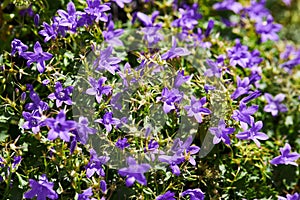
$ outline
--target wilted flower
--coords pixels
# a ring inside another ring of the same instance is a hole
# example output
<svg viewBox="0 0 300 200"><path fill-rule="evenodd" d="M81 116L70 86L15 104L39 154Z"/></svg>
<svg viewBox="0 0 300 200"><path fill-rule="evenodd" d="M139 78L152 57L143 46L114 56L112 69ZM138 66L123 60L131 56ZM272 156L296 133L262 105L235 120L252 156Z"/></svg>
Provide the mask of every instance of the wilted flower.
<svg viewBox="0 0 300 200"><path fill-rule="evenodd" d="M11 43L11 49L12 47L11 55L14 56L17 51L19 55L22 56L25 51L27 51L28 47L28 46L23 43L22 42L22 41L18 39L14 39Z"/></svg>
<svg viewBox="0 0 300 200"><path fill-rule="evenodd" d="M143 174L150 170L151 166L148 164L137 164L133 157L128 157L127 160L128 168L122 168L118 170L118 173L122 176L127 176L126 182L126 186L129 187L133 185L135 181L143 185L146 185L147 183L146 177Z"/></svg>
<svg viewBox="0 0 300 200"><path fill-rule="evenodd" d="M50 182L48 182L48 180L45 174L43 174L40 178L38 182L36 180L30 179L29 178L29 183L32 189L24 194L24 198L27 198L32 199L35 197L40 200L46 200L48 196L49 199L58 199L58 195L53 189L54 183Z"/></svg>
<svg viewBox="0 0 300 200"><path fill-rule="evenodd" d="M274 165L280 164L291 165L297 166L299 165L295 162L299 157L300 159L300 154L296 153L297 152L290 153L291 151L291 147L287 142L283 148L280 148L281 155L276 157L269 162Z"/></svg>

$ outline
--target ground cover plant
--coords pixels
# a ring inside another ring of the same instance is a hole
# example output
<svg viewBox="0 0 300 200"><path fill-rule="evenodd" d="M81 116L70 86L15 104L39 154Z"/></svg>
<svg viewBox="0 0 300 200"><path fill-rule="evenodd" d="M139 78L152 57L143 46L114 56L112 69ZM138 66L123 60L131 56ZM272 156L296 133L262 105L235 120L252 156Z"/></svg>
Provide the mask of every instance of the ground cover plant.
<svg viewBox="0 0 300 200"><path fill-rule="evenodd" d="M0 5L0 71L0 199L152 199L161 200L184 199L282 199L295 200L300 199L299 159L300 145L300 73L299 20L300 2L290 0L274 0L174 1L94 0L54 1L1 0Z"/></svg>

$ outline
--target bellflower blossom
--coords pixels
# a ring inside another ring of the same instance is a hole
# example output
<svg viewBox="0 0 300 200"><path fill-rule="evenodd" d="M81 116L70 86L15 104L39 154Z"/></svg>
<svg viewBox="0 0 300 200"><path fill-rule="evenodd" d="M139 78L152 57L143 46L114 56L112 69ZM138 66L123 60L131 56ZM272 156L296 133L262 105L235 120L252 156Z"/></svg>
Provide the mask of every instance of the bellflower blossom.
<svg viewBox="0 0 300 200"><path fill-rule="evenodd" d="M243 6L239 3L234 0L223 0L222 2L216 3L212 7L216 10L230 10L237 14L238 13L243 9Z"/></svg>
<svg viewBox="0 0 300 200"><path fill-rule="evenodd" d="M251 124L251 118L253 118L254 117L250 115L252 115L257 112L257 111L259 107L258 105L251 105L250 107L246 107L248 106L244 103L242 101L239 106L239 110L234 110L233 113L232 118L237 121L245 122L246 123Z"/></svg>
<svg viewBox="0 0 300 200"><path fill-rule="evenodd" d="M181 194L180 196L184 196L189 195L190 199L191 200L204 200L205 196L201 189L197 188L198 189L188 189L182 193Z"/></svg>
<svg viewBox="0 0 300 200"><path fill-rule="evenodd" d="M254 122L254 118L252 116L250 119L250 129L248 129L248 124L244 122L240 122L242 129L243 127L244 132L241 132L236 135L237 138L243 140L253 140L258 147L260 147L260 143L259 140L267 140L269 137L264 133L258 131L262 129L263 125L262 121Z"/></svg>
<svg viewBox="0 0 300 200"><path fill-rule="evenodd" d="M124 4L127 3L125 4L130 3L133 1L131 0L110 0L116 3L120 8L124 8Z"/></svg>
<svg viewBox="0 0 300 200"><path fill-rule="evenodd" d="M106 77L101 77L97 82L94 78L90 77L89 78L89 83L91 84L92 88L88 88L86 91L87 94L90 95L95 95L96 97L97 102L100 103L102 99L102 96L103 94L108 95L110 94L112 90L111 86L105 85L104 84L107 79Z"/></svg>
<svg viewBox="0 0 300 200"><path fill-rule="evenodd" d="M191 7L187 5L186 4L183 8L179 8L180 17L179 15L178 19L174 20L171 25L174 27L180 27L184 29L182 30L191 30L198 24L198 20L202 18L202 15L198 12L199 8L197 3L194 3Z"/></svg>
<svg viewBox="0 0 300 200"><path fill-rule="evenodd" d="M206 103L206 97L203 97L199 100L197 100L193 95L191 98L191 104L187 106L184 106L185 110L186 110L189 117L190 117L194 116L198 123L202 123L202 119L203 115L207 115L211 114L211 111L207 108L203 108L203 107Z"/></svg>
<svg viewBox="0 0 300 200"><path fill-rule="evenodd" d="M174 192L168 191L167 192L158 196L157 196L155 200L176 200L174 196L176 194Z"/></svg>
<svg viewBox="0 0 300 200"><path fill-rule="evenodd" d="M112 117L113 113L112 112L109 112L105 113L102 119L98 119L94 121L100 123L104 125L107 132L110 132L112 129L112 125L118 125L120 124L120 120L116 118L114 118Z"/></svg>
<svg viewBox="0 0 300 200"><path fill-rule="evenodd" d="M230 128L232 127L226 128L226 126L225 122L223 119L219 121L218 127L213 127L209 128L209 131L214 135L213 142L214 144L218 144L221 140L226 144L230 145L231 141L230 142L230 137L228 135L233 133L235 130L235 128Z"/></svg>
<svg viewBox="0 0 300 200"><path fill-rule="evenodd" d="M133 185L135 181L143 185L146 185L147 183L146 177L143 174L150 170L151 166L148 164L142 163L144 164L137 164L133 157L128 157L127 159L127 163L129 167L119 169L118 172L121 176L127 176L126 181L126 186L129 187Z"/></svg>
<svg viewBox="0 0 300 200"><path fill-rule="evenodd" d="M291 53L295 51L294 47L291 45L287 45L285 49L285 51L280 54L280 59L288 59L291 54Z"/></svg>
<svg viewBox="0 0 300 200"><path fill-rule="evenodd" d="M48 133L48 138L49 140L53 140L59 137L64 141L69 142L71 134L70 131L75 129L76 127L76 122L72 120L66 120L66 116L64 111L62 109L57 115L55 119L53 118L49 118L45 120L46 124L46 125L50 127L50 131Z"/></svg>
<svg viewBox="0 0 300 200"><path fill-rule="evenodd" d="M291 165L298 166L298 165L295 161L300 158L300 154L296 153L298 152L292 152L291 154L291 147L287 142L283 148L280 148L281 155L276 157L270 161L271 164L276 165L280 164Z"/></svg>
<svg viewBox="0 0 300 200"><path fill-rule="evenodd" d="M295 55L294 58L290 59L292 60L287 61L279 66L283 68L288 72L291 73L293 68L298 65L300 65L300 50L296 51L295 50L294 55Z"/></svg>
<svg viewBox="0 0 300 200"><path fill-rule="evenodd" d="M228 56L230 59L230 65L233 66L239 65L244 68L248 67L248 64L250 60L251 56L250 52L248 51L248 47L244 45L241 44L239 39L236 39L236 45L227 51L228 55Z"/></svg>
<svg viewBox="0 0 300 200"><path fill-rule="evenodd" d="M29 96L32 101L33 102L28 103L25 105L25 109L31 111L37 111L41 113L43 111L45 111L49 109L49 105L45 102L41 100L37 93L35 92L34 91L31 85L30 85L28 86L27 87L27 88L30 92Z"/></svg>
<svg viewBox="0 0 300 200"><path fill-rule="evenodd" d="M270 15L268 15L266 21L261 21L257 22L255 26L256 30L257 33L261 35L261 42L266 42L267 40L278 41L279 37L277 33L278 32L282 29L282 25L273 23L273 17Z"/></svg>
<svg viewBox="0 0 300 200"><path fill-rule="evenodd" d="M53 189L54 183L50 182L48 182L48 180L45 174L44 174L40 177L39 181L37 181L33 179L29 179L29 184L31 188L32 189L28 191L24 194L24 198L27 198L32 199L37 196L37 199L42 200L46 200L47 198L52 199L58 199L58 194Z"/></svg>
<svg viewBox="0 0 300 200"><path fill-rule="evenodd" d="M284 104L280 103L284 100L285 96L284 94L277 94L274 98L271 94L267 93L264 95L268 103L269 104L265 106L264 109L265 112L269 112L273 115L271 116L277 116L279 112L286 112L288 111L287 107Z"/></svg>
<svg viewBox="0 0 300 200"><path fill-rule="evenodd" d="M84 9L84 13L81 14L81 18L79 19L78 24L79 26L90 25L95 21L97 23L100 21L107 22L108 20L108 16L103 12L110 10L110 4L102 4L100 0L86 0L88 7Z"/></svg>
<svg viewBox="0 0 300 200"><path fill-rule="evenodd" d="M11 55L14 56L17 51L19 55L22 56L25 51L27 51L28 47L28 46L23 43L22 42L22 41L18 39L14 39L11 43L11 49L12 47Z"/></svg>
<svg viewBox="0 0 300 200"><path fill-rule="evenodd" d="M83 193L79 194L78 195L78 200L97 200L94 198L91 199L90 197L93 195L92 188L90 187L85 190L83 190Z"/></svg>
<svg viewBox="0 0 300 200"><path fill-rule="evenodd" d="M219 78L220 77L221 77L222 68L219 67L219 62L215 62L209 59L206 60L207 65L211 68L207 69L204 73L204 76L210 77L214 76Z"/></svg>
<svg viewBox="0 0 300 200"><path fill-rule="evenodd" d="M44 119L43 119L41 114L39 110L32 110L34 111L30 112L23 111L22 115L26 121L25 122L22 126L22 128L27 129L31 129L34 134L38 133L40 131L40 127L45 126Z"/></svg>
<svg viewBox="0 0 300 200"><path fill-rule="evenodd" d="M74 87L73 86L69 86L65 88L63 88L61 83L60 82L56 82L55 87L55 92L54 92L49 95L48 94L48 98L52 100L56 100L56 105L57 107L61 107L62 105L62 103L64 103L68 105L72 105L72 100L70 96L72 92Z"/></svg>
<svg viewBox="0 0 300 200"><path fill-rule="evenodd" d="M183 97L183 93L179 91L180 90L174 88L170 90L168 88L164 88L162 91L161 97L157 97L157 101L161 101L164 102L163 107L163 109L166 114L173 110L177 108L176 105L180 103Z"/></svg>
<svg viewBox="0 0 300 200"><path fill-rule="evenodd" d="M49 25L48 23L44 22L43 23L43 27L44 29L39 31L39 34L45 37L44 40L45 43L49 41L49 40L53 40L57 38L58 34L57 30L58 26L58 24L57 23L53 23Z"/></svg>
<svg viewBox="0 0 300 200"><path fill-rule="evenodd" d="M147 15L141 12L137 12L136 17L142 22L145 27L161 27L161 24L156 24L156 25L154 24L155 20L159 14L159 11L154 11L151 15L151 17L150 17Z"/></svg>
<svg viewBox="0 0 300 200"><path fill-rule="evenodd" d="M105 181L106 180L101 180L100 183L100 188L102 193L105 194L106 194L107 190L107 185Z"/></svg>
<svg viewBox="0 0 300 200"><path fill-rule="evenodd" d="M191 80L189 79L193 76L184 76L184 70L180 70L182 71L178 71L177 74L177 75L174 82L174 88L179 88L181 85L189 80Z"/></svg>
<svg viewBox="0 0 300 200"><path fill-rule="evenodd" d="M86 144L88 139L88 134L94 134L98 131L96 129L88 127L89 122L87 118L82 116L79 117L79 121L76 125L76 129L74 130L76 137L77 141L81 142L82 144Z"/></svg>
<svg viewBox="0 0 300 200"><path fill-rule="evenodd" d="M116 144L116 147L122 150L123 150L127 147L131 145L127 142L127 138L122 138L124 139L120 139L116 142L115 146Z"/></svg>
<svg viewBox="0 0 300 200"><path fill-rule="evenodd" d="M93 149L91 149L90 152L91 157L89 162L86 167L85 165L86 173L87 177L89 178L91 177L96 173L100 176L104 177L105 176L105 172L103 168L101 167L104 165L110 160L110 157L106 156L99 156L98 158L96 151Z"/></svg>
<svg viewBox="0 0 300 200"><path fill-rule="evenodd" d="M172 37L172 46L170 50L163 54L162 54L161 58L164 60L170 59L180 56L185 56L190 54L190 52L185 48L180 47L176 47L177 45L177 43L175 37Z"/></svg>
<svg viewBox="0 0 300 200"><path fill-rule="evenodd" d="M300 194L296 192L297 193L291 194L287 194L286 197L278 196L278 200L299 200L300 198Z"/></svg>
<svg viewBox="0 0 300 200"><path fill-rule="evenodd" d="M22 157L20 156L14 156L13 159L12 168L16 168L17 166L18 165L19 165L22 159Z"/></svg>
<svg viewBox="0 0 300 200"><path fill-rule="evenodd" d="M242 95L247 94L248 94L248 93L250 89L250 81L248 77L247 77L242 80L241 80L239 76L237 78L237 88L233 93L232 92L231 99L236 99Z"/></svg>
<svg viewBox="0 0 300 200"><path fill-rule="evenodd" d="M123 34L124 30L122 29L114 29L114 23L111 15L109 15L109 19L106 25L107 26L107 30L103 31L102 33L105 41L110 44L114 46L124 46L123 42L118 38Z"/></svg>
<svg viewBox="0 0 300 200"><path fill-rule="evenodd" d="M76 31L78 20L79 15L83 13L81 12L77 12L75 6L73 2L72 1L67 4L67 11L59 9L57 12L60 17L60 21L59 25L64 27L68 27L72 32L76 32Z"/></svg>
<svg viewBox="0 0 300 200"><path fill-rule="evenodd" d="M43 73L45 69L45 62L46 60L50 60L53 56L53 55L47 52L43 52L42 48L39 42L36 42L34 46L34 52L26 52L21 55L26 59L27 59L27 66L30 66L33 62L37 62L37 68L40 73Z"/></svg>
<svg viewBox="0 0 300 200"><path fill-rule="evenodd" d="M112 53L113 49L110 45L109 47L108 47L100 52L100 55L96 60L94 64L94 65L96 68L96 70L106 70L110 72L111 74L115 75L116 70L119 68L118 63L122 62L120 61L122 60L116 57L110 57Z"/></svg>
<svg viewBox="0 0 300 200"><path fill-rule="evenodd" d="M271 14L270 13L266 6L265 7L266 0L261 0L259 1L255 0L251 0L251 5L245 9L250 18L256 21L262 21L264 17L266 17Z"/></svg>

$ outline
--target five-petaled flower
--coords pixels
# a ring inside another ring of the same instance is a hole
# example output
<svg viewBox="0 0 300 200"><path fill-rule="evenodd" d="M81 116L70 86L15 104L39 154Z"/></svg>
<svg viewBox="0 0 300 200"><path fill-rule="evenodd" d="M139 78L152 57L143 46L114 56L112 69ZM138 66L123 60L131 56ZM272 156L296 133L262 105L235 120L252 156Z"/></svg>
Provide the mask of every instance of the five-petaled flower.
<svg viewBox="0 0 300 200"><path fill-rule="evenodd" d="M112 125L118 125L122 122L119 119L115 118L113 118L113 114L112 112L109 112L105 113L102 119L98 119L94 121L100 123L104 125L107 132L110 132L112 129Z"/></svg>
<svg viewBox="0 0 300 200"><path fill-rule="evenodd" d="M253 140L258 147L260 147L260 143L259 140L266 140L269 138L265 133L261 132L258 131L261 130L263 126L263 122L261 121L254 122L254 118L252 116L250 119L250 129L248 129L248 124L244 122L240 122L241 125L244 131L237 134L236 137L242 140Z"/></svg>
<svg viewBox="0 0 300 200"><path fill-rule="evenodd" d="M86 174L89 179L91 177L95 174L93 173L97 173L100 176L104 177L105 176L105 172L103 168L101 167L105 164L110 160L110 157L106 156L98 156L95 150L93 149L91 149L90 152L91 157L89 162L86 167L85 165L86 170Z"/></svg>
<svg viewBox="0 0 300 200"><path fill-rule="evenodd" d="M189 195L190 199L191 200L204 200L205 196L201 189L197 188L198 189L187 189L186 191L182 192L180 196L184 196Z"/></svg>
<svg viewBox="0 0 300 200"><path fill-rule="evenodd" d="M198 123L202 123L202 117L203 115L207 115L211 114L211 111L207 108L203 108L206 102L206 97L203 97L199 100L197 100L193 95L191 98L191 104L187 106L184 107L187 112L188 116L190 117L194 116Z"/></svg>
<svg viewBox="0 0 300 200"><path fill-rule="evenodd" d="M143 174L150 170L151 166L148 164L142 163L144 164L137 164L134 158L130 157L127 158L127 163L129 166L130 167L118 169L118 173L122 176L127 176L126 182L126 186L129 187L133 185L135 181L143 185L146 185L147 183L146 177Z"/></svg>
<svg viewBox="0 0 300 200"><path fill-rule="evenodd" d="M72 105L72 100L70 96L73 90L73 86L69 86L65 88L63 88L61 83L60 82L56 82L55 87L55 92L50 94L48 97L49 99L54 100L56 99L56 106L59 107L64 103L68 105Z"/></svg>
<svg viewBox="0 0 300 200"><path fill-rule="evenodd" d="M277 116L279 112L286 112L288 111L287 107L283 104L280 103L285 99L285 95L280 93L281 94L277 94L273 99L273 96L271 94L267 93L264 95L267 101L268 101L268 105L265 106L264 109L265 112L269 112L273 115L271 116Z"/></svg>
<svg viewBox="0 0 300 200"><path fill-rule="evenodd" d="M213 142L214 144L218 144L221 140L226 144L230 145L230 139L228 135L234 132L235 130L236 129L229 127L230 128L226 128L226 125L224 120L223 119L219 121L218 127L213 127L209 128L210 132L214 135Z"/></svg>
<svg viewBox="0 0 300 200"><path fill-rule="evenodd" d="M34 52L26 52L21 55L26 59L27 59L27 66L30 66L33 62L37 62L37 68L40 73L43 73L45 69L45 62L46 60L50 60L52 58L52 54L51 54L47 52L43 52L42 48L39 42L37 41L34 46Z"/></svg>
<svg viewBox="0 0 300 200"><path fill-rule="evenodd" d="M178 104L180 103L183 97L183 93L178 90L179 89L173 88L170 91L168 88L164 88L162 91L161 97L157 97L157 101L161 101L164 102L163 107L163 109L165 113L169 113L172 110L176 109Z"/></svg>
<svg viewBox="0 0 300 200"><path fill-rule="evenodd" d="M72 120L66 120L66 116L64 111L62 109L57 115L55 119L53 118L49 118L45 120L47 126L48 126L51 128L49 132L48 133L48 138L49 140L53 140L57 138L58 136L63 140L69 143L71 134L70 131L75 129L76 127L76 122Z"/></svg>
<svg viewBox="0 0 300 200"><path fill-rule="evenodd" d="M299 154L296 152L290 153L291 149L291 147L287 142L283 148L280 148L281 155L276 157L270 161L271 164L276 165L280 164L291 165L297 166L299 165L295 162L299 157L300 159L300 154Z"/></svg>
<svg viewBox="0 0 300 200"><path fill-rule="evenodd" d="M53 189L54 183L50 182L48 182L48 180L45 174L43 174L38 181L31 179L29 179L29 185L30 185L32 189L24 194L24 198L27 198L32 199L37 196L37 199L42 200L46 200L48 196L49 199L58 199L58 195Z"/></svg>
<svg viewBox="0 0 300 200"><path fill-rule="evenodd" d="M170 50L163 54L162 54L161 58L164 60L170 59L180 56L185 56L190 54L190 52L185 48L181 47L177 47L176 48L177 44L175 37L172 37L172 46Z"/></svg>
<svg viewBox="0 0 300 200"><path fill-rule="evenodd" d="M112 89L110 86L104 84L107 79L106 77L101 77L97 82L94 78L90 77L89 78L89 83L91 84L92 88L88 88L86 91L87 94L90 95L95 95L96 97L97 102L100 103L102 98L102 96L103 94L108 95L111 93Z"/></svg>
<svg viewBox="0 0 300 200"><path fill-rule="evenodd" d="M115 146L116 144L116 148L117 147L122 150L123 150L127 147L131 145L127 142L127 138L122 138L124 139L120 139L116 142Z"/></svg>

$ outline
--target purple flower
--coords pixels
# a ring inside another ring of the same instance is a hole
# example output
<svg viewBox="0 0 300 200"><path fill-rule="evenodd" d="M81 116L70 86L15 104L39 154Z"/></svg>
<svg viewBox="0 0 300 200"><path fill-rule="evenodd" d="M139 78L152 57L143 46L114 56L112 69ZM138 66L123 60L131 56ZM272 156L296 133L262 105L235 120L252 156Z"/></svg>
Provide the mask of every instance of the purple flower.
<svg viewBox="0 0 300 200"><path fill-rule="evenodd" d="M39 14L35 14L34 18L34 22L35 26L39 27L37 26L39 26L39 22L40 18Z"/></svg>
<svg viewBox="0 0 300 200"><path fill-rule="evenodd" d="M174 196L176 194L174 192L168 191L167 192L158 196L157 196L155 200L176 200Z"/></svg>
<svg viewBox="0 0 300 200"><path fill-rule="evenodd" d="M164 37L163 36L160 32L158 32L161 28L161 26L156 26L152 27L145 27L140 30L144 33L143 38L147 43L149 48L150 47L151 47L156 44L160 41L163 40Z"/></svg>
<svg viewBox="0 0 300 200"><path fill-rule="evenodd" d="M56 105L57 107L61 107L62 103L64 103L68 105L72 105L72 100L70 96L73 90L73 86L69 86L65 88L63 88L61 83L60 82L56 82L55 87L55 92L48 95L48 98L52 100L56 100Z"/></svg>
<svg viewBox="0 0 300 200"><path fill-rule="evenodd" d="M76 9L74 3L72 1L67 4L67 12L64 10L59 9L57 12L60 17L59 24L59 26L61 26L69 28L72 32L76 32L77 25L78 21L78 16L83 12L76 12Z"/></svg>
<svg viewBox="0 0 300 200"><path fill-rule="evenodd" d="M250 115L253 115L258 110L259 106L257 105L253 105L249 107L247 107L245 103L241 102L239 106L239 110L234 110L233 113L232 118L237 121L245 122L246 123L251 124L251 118L254 118Z"/></svg>
<svg viewBox="0 0 300 200"><path fill-rule="evenodd" d="M104 177L105 176L105 172L103 168L102 169L102 165L106 164L109 160L110 158L106 156L99 156L98 158L96 151L93 149L91 149L90 152L91 157L89 162L86 167L85 165L86 170L86 174L89 179L91 177L95 174L93 173L97 173L100 176Z"/></svg>
<svg viewBox="0 0 300 200"><path fill-rule="evenodd" d="M100 183L100 188L102 193L105 194L106 194L107 190L107 185L105 181L106 180L101 180Z"/></svg>
<svg viewBox="0 0 300 200"><path fill-rule="evenodd" d="M56 23L54 23L50 25L48 23L44 22L43 23L43 27L44 29L40 31L39 30L39 34L45 37L44 40L44 42L47 42L52 39L53 40L57 38L58 34L57 30L58 24Z"/></svg>
<svg viewBox="0 0 300 200"><path fill-rule="evenodd" d="M26 52L21 55L26 59L27 59L27 66L30 66L33 62L37 62L37 68L40 73L43 73L45 69L45 62L46 60L50 60L52 58L52 54L51 54L47 52L43 52L42 48L39 42L36 42L34 46L34 52Z"/></svg>
<svg viewBox="0 0 300 200"><path fill-rule="evenodd" d="M270 14L269 10L265 7L266 0L261 0L259 1L255 0L251 0L251 6L245 9L248 14L250 18L256 21L262 21L263 18L268 16Z"/></svg>
<svg viewBox="0 0 300 200"><path fill-rule="evenodd" d="M184 29L182 30L191 30L198 24L198 20L202 18L202 15L198 12L199 8L199 4L195 3L191 7L187 5L186 4L183 8L179 8L180 17L179 15L178 19L174 20L171 25L174 27L180 27Z"/></svg>
<svg viewBox="0 0 300 200"><path fill-rule="evenodd" d="M191 77L192 76L184 76L184 70L180 70L182 71L178 71L177 75L174 82L174 88L178 88L184 83L188 81Z"/></svg>
<svg viewBox="0 0 300 200"><path fill-rule="evenodd" d="M263 126L263 125L262 121L254 122L254 118L252 116L250 119L250 129L248 129L248 124L243 122L240 122L241 125L244 131L237 134L236 137L242 140L253 140L258 147L260 147L260 143L259 140L266 140L269 138L265 133L259 132Z"/></svg>
<svg viewBox="0 0 300 200"><path fill-rule="evenodd" d="M282 1L286 6L290 6L291 5L291 1L293 0L282 0Z"/></svg>
<svg viewBox="0 0 300 200"><path fill-rule="evenodd" d="M170 59L180 56L185 56L190 54L190 52L185 48L180 47L176 47L177 45L177 43L175 37L172 37L172 46L170 50L163 54L162 54L161 58L164 60Z"/></svg>
<svg viewBox="0 0 300 200"><path fill-rule="evenodd" d="M127 147L131 145L127 142L127 138L122 138L124 139L120 139L116 142L115 146L116 144L116 148L117 147L122 150L123 150Z"/></svg>
<svg viewBox="0 0 300 200"><path fill-rule="evenodd" d="M287 142L283 148L280 148L281 155L276 157L270 161L271 164L276 165L280 164L291 165L297 166L299 165L295 162L299 157L300 159L300 154L296 153L297 152L290 153L291 151L291 147Z"/></svg>
<svg viewBox="0 0 300 200"><path fill-rule="evenodd" d="M193 95L191 98L191 104L187 106L184 106L185 110L186 110L189 117L190 117L194 116L198 123L202 123L202 117L203 115L207 115L211 114L211 111L208 109L203 107L206 103L206 97L203 97L199 100L197 100Z"/></svg>
<svg viewBox="0 0 300 200"><path fill-rule="evenodd" d="M35 16L34 15L34 13L32 9L32 3L28 8L20 10L20 15L23 16L27 15L31 17Z"/></svg>
<svg viewBox="0 0 300 200"><path fill-rule="evenodd" d="M127 176L126 182L126 186L129 187L133 185L135 181L143 185L146 185L147 183L146 176L145 178L144 173L150 170L151 166L148 164L142 163L144 164L137 164L133 157L128 157L127 160L128 168L122 168L118 170L118 173L122 176Z"/></svg>
<svg viewBox="0 0 300 200"><path fill-rule="evenodd" d="M110 19L107 24L107 30L102 32L104 38L106 42L114 46L124 46L123 42L118 38L123 34L124 30L122 29L114 29L114 23L112 19L111 20L112 16L109 16Z"/></svg>
<svg viewBox="0 0 300 200"><path fill-rule="evenodd" d="M158 158L159 161L162 162L168 163L170 168L171 168L173 174L177 176L181 175L180 174L180 169L178 165L184 162L185 160L184 154L183 156L181 152L178 152L171 156L165 155L160 155Z"/></svg>
<svg viewBox="0 0 300 200"><path fill-rule="evenodd" d="M11 43L11 49L12 47L11 56L14 56L17 51L18 53L18 54L22 56L25 51L27 51L28 47L28 46L23 43L22 42L22 41L18 39L14 39Z"/></svg>
<svg viewBox="0 0 300 200"><path fill-rule="evenodd" d="M183 97L183 93L179 91L180 90L174 88L170 90L168 88L164 88L162 91L161 97L157 97L157 101L161 101L164 102L163 107L163 109L166 114L170 112L172 110L176 109L176 104L179 104L181 101Z"/></svg>
<svg viewBox="0 0 300 200"><path fill-rule="evenodd" d="M58 195L53 189L54 183L50 182L48 182L48 180L45 174L43 174L40 178L38 182L36 180L30 179L29 180L29 184L31 188L31 190L26 192L24 195L24 198L27 198L32 199L37 196L37 199L42 200L46 200L48 196L49 199L58 199Z"/></svg>
<svg viewBox="0 0 300 200"><path fill-rule="evenodd" d="M285 95L280 93L281 94L277 94L273 99L273 96L271 94L267 93L264 95L267 101L268 101L268 105L265 106L264 109L265 112L269 112L273 115L271 116L277 116L279 112L286 112L288 111L287 107L283 104L280 103L285 99Z"/></svg>
<svg viewBox="0 0 300 200"><path fill-rule="evenodd" d="M281 53L280 56L281 59L288 59L292 52L295 50L293 46L291 45L287 45L284 52Z"/></svg>
<svg viewBox="0 0 300 200"><path fill-rule="evenodd" d="M104 77L100 78L97 82L94 78L90 77L89 78L89 83L91 84L92 88L87 89L86 92L89 95L95 95L96 97L97 102L100 103L102 98L102 96L103 94L108 95L111 93L112 89L110 86L104 84L107 79L108 78Z"/></svg>
<svg viewBox="0 0 300 200"><path fill-rule="evenodd" d="M252 100L258 98L260 95L261 97L261 92L258 90L254 91L249 91L248 93L249 95L240 100L242 101L240 102L247 103Z"/></svg>
<svg viewBox="0 0 300 200"><path fill-rule="evenodd" d="M219 78L220 77L221 77L222 68L219 67L219 62L215 62L209 59L206 60L207 65L211 68L207 69L204 73L204 76L210 77L214 76Z"/></svg>
<svg viewBox="0 0 300 200"><path fill-rule="evenodd" d="M106 70L110 72L110 73L114 75L116 70L120 67L117 64L121 62L121 59L120 59L116 57L110 57L112 53L113 48L110 46L104 50L100 52L100 55L96 60L94 64L95 65L97 70Z"/></svg>
<svg viewBox="0 0 300 200"><path fill-rule="evenodd" d="M97 24L100 21L106 22L108 19L107 15L103 12L110 10L110 4L103 4L99 1L101 0L87 0L88 7L84 9L84 13L81 14L81 17L77 24L80 26L87 25L91 25L95 20Z"/></svg>
<svg viewBox="0 0 300 200"><path fill-rule="evenodd" d="M14 156L13 159L12 168L16 168L17 165L19 165L22 159L22 157L20 156Z"/></svg>
<svg viewBox="0 0 300 200"><path fill-rule="evenodd" d="M248 64L250 60L251 56L250 52L248 51L248 47L244 45L241 44L239 39L236 39L236 45L232 48L227 51L228 55L228 56L230 59L230 65L233 66L239 65L244 68L248 67Z"/></svg>
<svg viewBox="0 0 300 200"><path fill-rule="evenodd" d="M132 0L111 0L114 2L121 8L124 8L124 3L131 3Z"/></svg>
<svg viewBox="0 0 300 200"><path fill-rule="evenodd" d="M154 11L151 15L151 17L150 17L147 15L141 12L137 12L136 17L140 20L141 20L144 26L147 27L161 27L161 25L157 24L158 25L154 25L155 20L159 14L159 11Z"/></svg>
<svg viewBox="0 0 300 200"><path fill-rule="evenodd" d="M114 118L112 117L113 113L112 112L109 112L105 113L102 119L98 119L94 121L100 123L104 125L107 132L110 132L112 129L112 125L116 125L120 124L120 120L116 118Z"/></svg>
<svg viewBox="0 0 300 200"><path fill-rule="evenodd" d="M232 92L231 99L236 99L242 95L247 94L248 94L248 93L250 89L250 81L248 77L247 77L242 80L241 80L239 76L237 78L237 88L233 93Z"/></svg>
<svg viewBox="0 0 300 200"><path fill-rule="evenodd" d="M90 186L88 189L82 191L84 192L82 194L78 194L78 200L90 200L90 198L93 194L92 189ZM95 199L95 200L97 199L93 198L91 199Z"/></svg>
<svg viewBox="0 0 300 200"><path fill-rule="evenodd" d="M76 137L77 135L76 139L83 144L86 144L88 139L88 134L94 134L98 131L96 129L88 127L89 122L87 118L82 116L79 117L79 121L76 125L76 129L74 130Z"/></svg>
<svg viewBox="0 0 300 200"><path fill-rule="evenodd" d="M252 69L251 70L253 73L257 71L257 72L261 73L261 71L258 67L258 66L263 60L262 56L261 58L260 56L260 52L257 50L253 50L251 53L251 55L249 59L248 67Z"/></svg>
<svg viewBox="0 0 300 200"><path fill-rule="evenodd" d="M266 42L267 40L278 41L279 37L278 38L277 32L281 31L282 25L278 24L274 24L273 21L273 17L270 15L269 14L266 21L258 21L255 26L256 30L257 33L261 35L261 42Z"/></svg>
<svg viewBox="0 0 300 200"><path fill-rule="evenodd" d="M235 131L235 129L233 128L226 128L226 125L224 120L223 119L219 121L218 127L213 127L209 128L210 132L214 135L213 143L216 144L218 144L221 140L226 144L230 145L231 142L229 136L227 136Z"/></svg>
<svg viewBox="0 0 300 200"><path fill-rule="evenodd" d="M181 196L184 196L189 195L190 199L191 200L204 200L205 196L204 193L200 190L202 189L196 188L198 189L189 189L185 191L182 194L181 192Z"/></svg>
<svg viewBox="0 0 300 200"><path fill-rule="evenodd" d="M40 127L45 126L44 119L43 119L39 110L33 110L30 114L30 112L23 111L22 115L26 121L23 125L22 128L27 129L31 129L34 134L38 133L40 131Z"/></svg>
<svg viewBox="0 0 300 200"><path fill-rule="evenodd" d="M214 20L209 20L208 23L207 28L205 32L205 37L208 37L210 35L212 28L213 30L214 24Z"/></svg>
<svg viewBox="0 0 300 200"><path fill-rule="evenodd" d="M288 194L287 193L286 198L281 196L278 196L278 200L299 200L300 198L299 192L298 194L297 192L293 194Z"/></svg>
<svg viewBox="0 0 300 200"><path fill-rule="evenodd" d="M216 87L208 84L205 84L204 87L205 92L208 93L209 90L215 90Z"/></svg>
<svg viewBox="0 0 300 200"><path fill-rule="evenodd" d="M62 109L57 115L55 119L53 118L49 118L45 121L48 127L49 125L50 129L48 133L48 138L49 140L53 140L57 138L58 136L63 140L69 143L71 134L70 131L75 129L76 127L76 122L72 120L66 120L66 116L64 111Z"/></svg>
<svg viewBox="0 0 300 200"><path fill-rule="evenodd" d="M243 8L243 6L239 3L234 0L224 0L224 1L214 4L213 7L215 10L230 10L234 12L235 13L239 13Z"/></svg>

